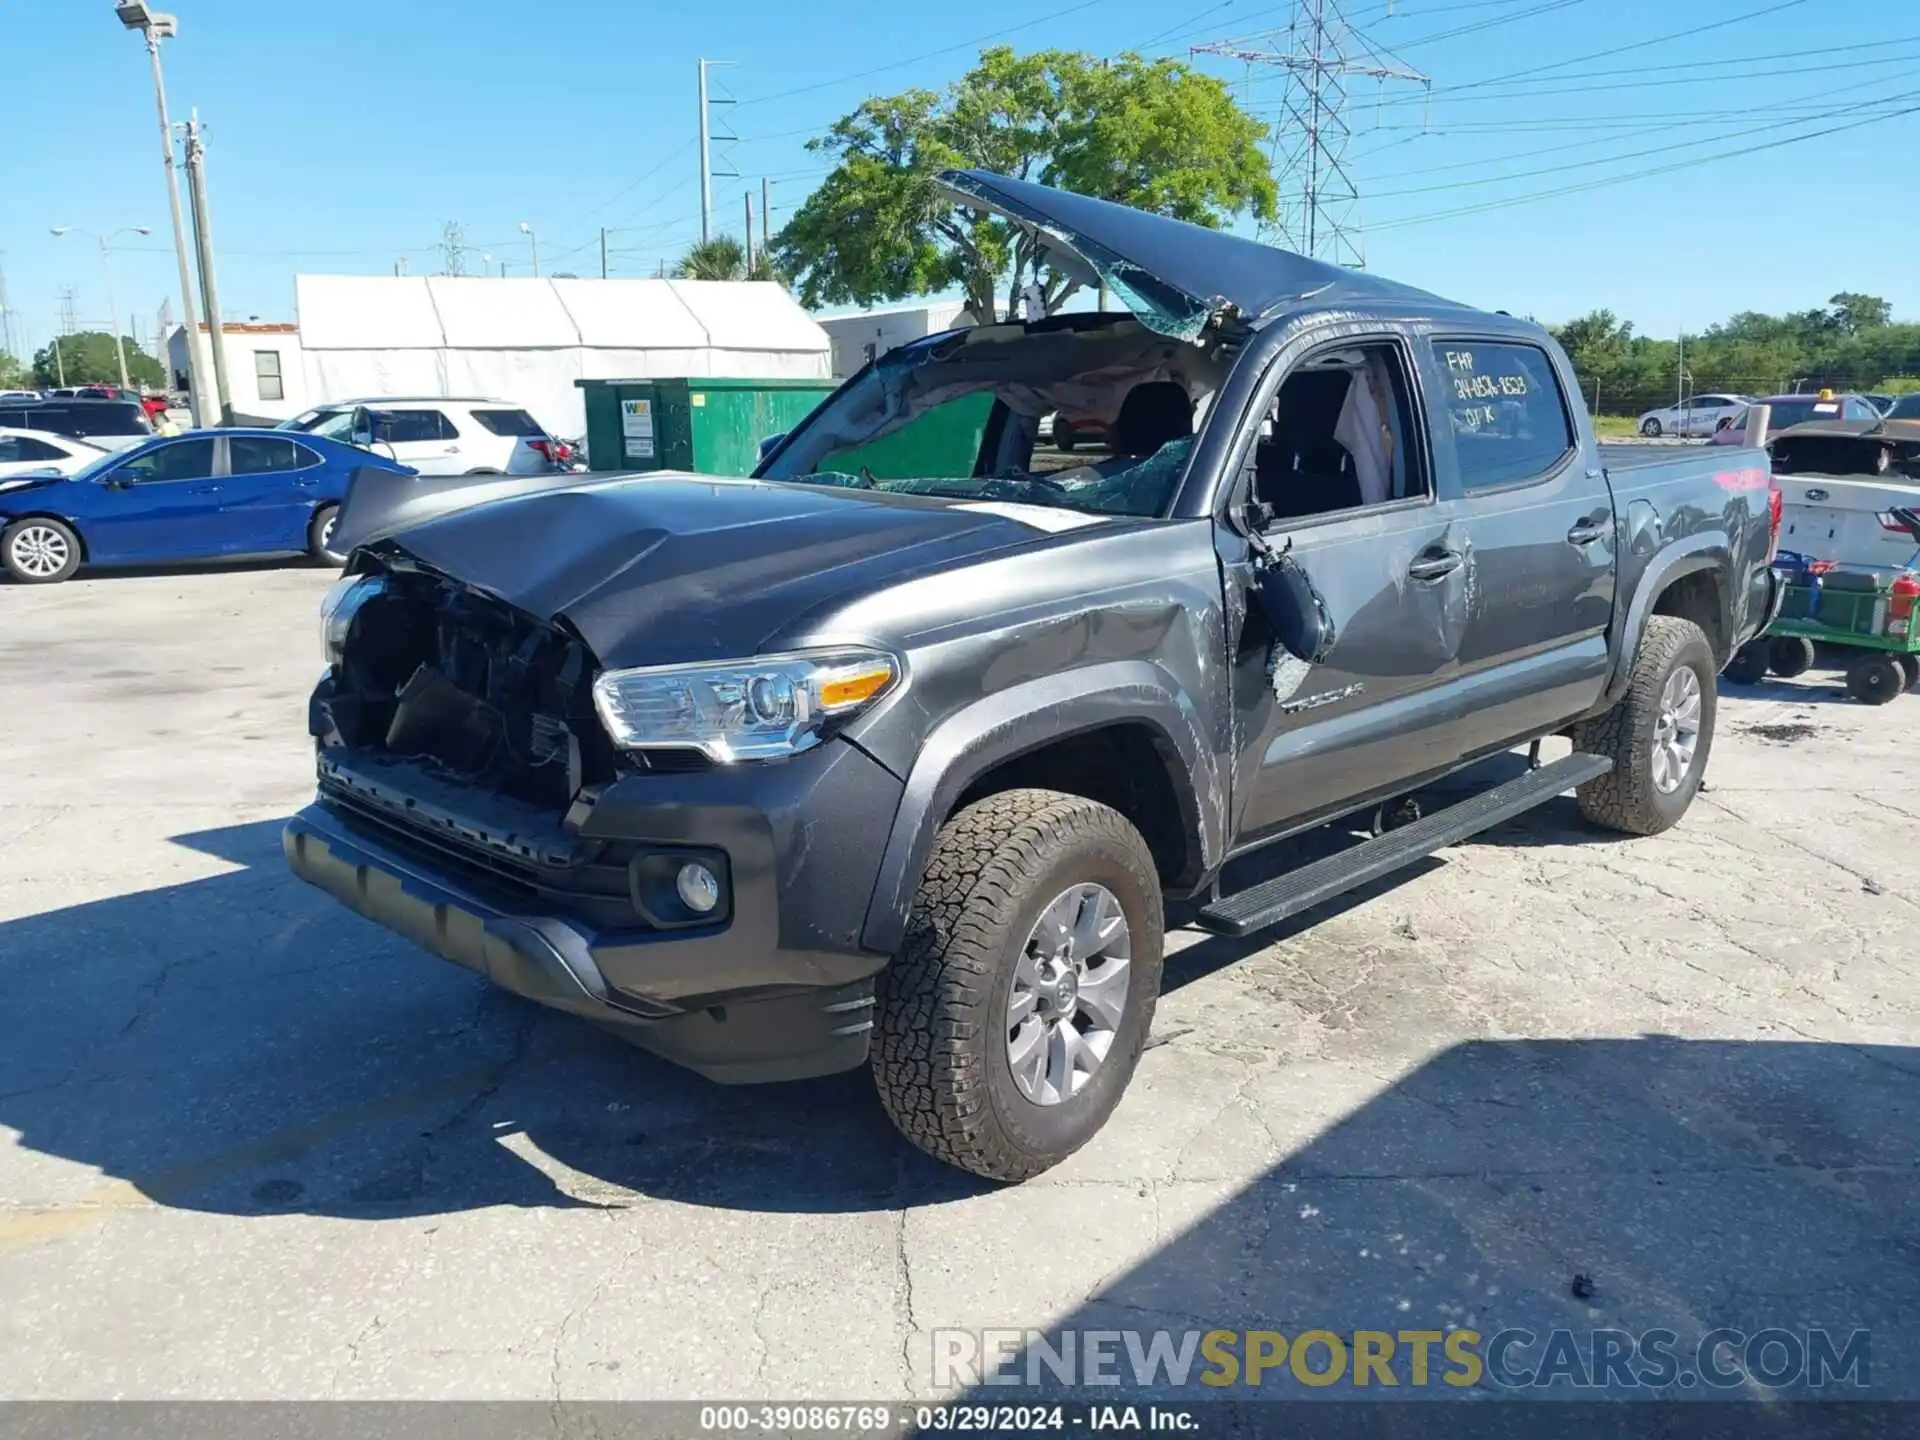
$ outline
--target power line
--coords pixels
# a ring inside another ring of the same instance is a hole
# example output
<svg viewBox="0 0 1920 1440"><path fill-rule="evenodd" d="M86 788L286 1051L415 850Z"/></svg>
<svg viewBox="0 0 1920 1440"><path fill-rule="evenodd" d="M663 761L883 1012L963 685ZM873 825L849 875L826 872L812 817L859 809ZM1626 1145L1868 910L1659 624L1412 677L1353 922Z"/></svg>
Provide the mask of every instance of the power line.
<svg viewBox="0 0 1920 1440"><path fill-rule="evenodd" d="M1273 131L1275 178L1279 189L1280 235L1287 247L1307 255L1353 266L1364 266L1356 222L1358 198L1346 155L1352 132L1346 118L1348 80L1354 78L1407 82L1430 88L1430 79L1416 70L1355 60L1348 51L1357 42L1337 0L1298 0L1290 28L1290 49L1244 49L1229 41L1195 47L1195 52L1277 67L1287 75L1283 121Z"/></svg>
<svg viewBox="0 0 1920 1440"><path fill-rule="evenodd" d="M1753 155L1920 113L1919 104L1834 126L1752 146L1745 146L1645 169L1477 204L1454 210L1404 217L1372 226L1373 230L1392 230L1511 208L1545 199L1589 191L1641 179L1670 174L1675 171ZM1904 97L1896 96L1877 103L1885 104Z"/></svg>

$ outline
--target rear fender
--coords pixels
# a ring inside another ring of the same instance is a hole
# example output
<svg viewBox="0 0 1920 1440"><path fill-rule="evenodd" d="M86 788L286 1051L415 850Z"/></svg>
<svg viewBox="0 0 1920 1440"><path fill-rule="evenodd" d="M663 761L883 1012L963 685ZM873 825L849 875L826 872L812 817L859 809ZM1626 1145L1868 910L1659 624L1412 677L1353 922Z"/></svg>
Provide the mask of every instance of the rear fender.
<svg viewBox="0 0 1920 1440"><path fill-rule="evenodd" d="M1058 740L1121 723L1143 723L1155 730L1181 773L1173 777L1187 837L1208 873L1218 865L1222 853L1227 796L1226 785L1193 700L1177 689L1164 671L1143 659L1099 664L1018 684L997 692L948 717L934 728L918 751L883 855L861 940L868 949L893 954L904 937L910 908L938 831L965 790L995 766Z"/></svg>
<svg viewBox="0 0 1920 1440"><path fill-rule="evenodd" d="M1730 572L1730 549L1726 535L1715 531L1699 533L1674 542L1657 552L1632 586L1630 602L1619 630L1611 676L1605 692L1603 706L1611 706L1626 692L1653 607L1662 593L1676 581L1688 575L1703 572L1717 572L1723 576ZM1723 603L1732 603L1732 597L1722 592Z"/></svg>

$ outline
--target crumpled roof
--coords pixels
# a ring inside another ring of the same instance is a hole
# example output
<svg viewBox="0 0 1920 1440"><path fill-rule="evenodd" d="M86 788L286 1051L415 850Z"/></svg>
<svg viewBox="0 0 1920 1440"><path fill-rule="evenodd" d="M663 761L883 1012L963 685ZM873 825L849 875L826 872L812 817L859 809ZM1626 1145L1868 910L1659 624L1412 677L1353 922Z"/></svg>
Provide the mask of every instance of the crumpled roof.
<svg viewBox="0 0 1920 1440"><path fill-rule="evenodd" d="M1115 260L1199 301L1227 300L1252 324L1290 308L1288 302L1311 299L1316 307L1402 302L1419 309L1469 307L1368 272L1356 271L1221 231L1149 213L1131 207L980 170L945 171L940 179L962 204L974 199L1018 222L1030 223L1068 242L1097 271L1106 272Z"/></svg>

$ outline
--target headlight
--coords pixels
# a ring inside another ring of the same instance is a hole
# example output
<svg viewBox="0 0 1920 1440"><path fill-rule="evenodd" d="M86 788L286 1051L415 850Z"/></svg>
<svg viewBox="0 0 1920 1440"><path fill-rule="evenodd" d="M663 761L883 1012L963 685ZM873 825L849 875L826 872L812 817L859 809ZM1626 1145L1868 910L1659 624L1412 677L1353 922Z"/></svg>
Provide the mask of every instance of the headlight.
<svg viewBox="0 0 1920 1440"><path fill-rule="evenodd" d="M835 650L760 657L739 661L607 671L596 679L593 692L597 711L615 744L624 749L695 749L718 762L791 756L818 744L831 725L844 722L876 700L896 683L900 667L893 657L875 651Z"/></svg>
<svg viewBox="0 0 1920 1440"><path fill-rule="evenodd" d="M354 618L361 606L384 589L385 583L383 576L356 575L343 577L332 584L324 594L320 608L322 650L327 664L331 666L339 663L346 638Z"/></svg>

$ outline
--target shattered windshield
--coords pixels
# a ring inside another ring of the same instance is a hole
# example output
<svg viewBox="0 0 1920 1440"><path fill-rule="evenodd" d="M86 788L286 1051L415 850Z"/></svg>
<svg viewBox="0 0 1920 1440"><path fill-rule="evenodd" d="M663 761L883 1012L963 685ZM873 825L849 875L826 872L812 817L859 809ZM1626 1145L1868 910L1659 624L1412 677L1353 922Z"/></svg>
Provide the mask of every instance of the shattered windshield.
<svg viewBox="0 0 1920 1440"><path fill-rule="evenodd" d="M1200 416L1224 375L1226 356L1153 333L1131 317L1090 315L1046 322L979 327L920 341L884 356L827 401L765 464L759 478L974 501L1016 502L1101 514L1144 517L1165 514L1187 466Z"/></svg>

